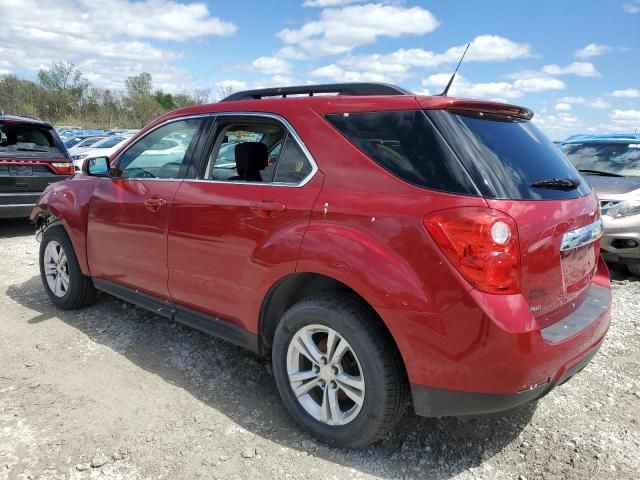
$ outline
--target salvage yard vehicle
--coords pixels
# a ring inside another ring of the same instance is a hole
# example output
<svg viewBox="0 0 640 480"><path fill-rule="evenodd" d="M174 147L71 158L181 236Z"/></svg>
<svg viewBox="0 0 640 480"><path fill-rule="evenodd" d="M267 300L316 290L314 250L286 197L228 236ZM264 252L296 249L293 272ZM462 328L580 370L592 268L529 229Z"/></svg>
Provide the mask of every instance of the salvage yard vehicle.
<svg viewBox="0 0 640 480"><path fill-rule="evenodd" d="M540 398L581 370L597 352L609 327L611 296L608 271L598 252L602 223L596 195L563 155L531 122L532 111L515 105L432 96L416 96L393 85L357 83L263 89L234 93L222 102L177 110L154 121L110 158L96 157L84 163L81 173L46 190L31 215L41 228L40 268L44 288L52 302L63 310L89 306L99 290L270 357L281 400L295 420L318 439L339 447L363 447L387 434L409 405L422 416L472 416L507 411ZM158 146L178 137L183 140L183 151L160 156Z"/></svg>
<svg viewBox="0 0 640 480"><path fill-rule="evenodd" d="M576 135L562 142L562 148L568 158L585 177L599 197L605 230L601 243L602 255L607 262L625 264L633 275L640 276L640 134L604 134L602 135Z"/></svg>
<svg viewBox="0 0 640 480"><path fill-rule="evenodd" d="M28 217L43 190L50 184L67 178L74 170L66 149L53 127L49 124L33 118L7 115L0 115L0 218L13 218Z"/></svg>

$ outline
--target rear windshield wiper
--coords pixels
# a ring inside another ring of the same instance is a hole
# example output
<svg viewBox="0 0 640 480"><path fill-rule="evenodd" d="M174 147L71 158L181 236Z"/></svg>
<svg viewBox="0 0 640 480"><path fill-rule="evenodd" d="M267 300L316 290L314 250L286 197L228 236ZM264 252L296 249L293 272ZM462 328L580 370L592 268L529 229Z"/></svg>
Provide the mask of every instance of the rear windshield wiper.
<svg viewBox="0 0 640 480"><path fill-rule="evenodd" d="M557 178L551 178L553 179L543 180L532 184L531 187L535 188L539 188L561 190L567 191L572 190L577 188L581 183L579 179L573 179L567 178L563 179Z"/></svg>
<svg viewBox="0 0 640 480"><path fill-rule="evenodd" d="M596 175L614 177L623 177L624 175L614 173L610 172L597 170L587 169L579 169L579 172L591 175Z"/></svg>

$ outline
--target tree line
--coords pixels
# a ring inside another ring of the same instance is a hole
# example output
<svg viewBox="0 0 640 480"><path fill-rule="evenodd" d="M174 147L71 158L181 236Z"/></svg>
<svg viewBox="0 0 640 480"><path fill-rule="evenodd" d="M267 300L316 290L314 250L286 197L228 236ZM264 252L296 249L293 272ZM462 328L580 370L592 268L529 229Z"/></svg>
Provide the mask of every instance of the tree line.
<svg viewBox="0 0 640 480"><path fill-rule="evenodd" d="M73 63L59 61L44 69L39 70L36 80L22 79L13 74L0 75L0 110L7 114L36 117L47 121L55 125L76 125L88 128L141 128L155 118L168 111L183 107L199 104L208 103L211 95L209 89L198 89L176 93L170 93L153 88L152 77L149 73L144 72L126 79L123 91L97 88L92 85Z"/></svg>

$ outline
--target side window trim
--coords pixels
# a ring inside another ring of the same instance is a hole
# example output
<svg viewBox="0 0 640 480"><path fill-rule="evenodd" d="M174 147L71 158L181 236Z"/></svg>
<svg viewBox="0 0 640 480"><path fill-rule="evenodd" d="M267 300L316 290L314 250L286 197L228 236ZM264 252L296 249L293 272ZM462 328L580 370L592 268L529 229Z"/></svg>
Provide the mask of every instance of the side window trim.
<svg viewBox="0 0 640 480"><path fill-rule="evenodd" d="M185 178L184 181L230 184L226 181L207 179L203 178L204 170L207 166L208 158L211 153L216 141L218 134L218 125L216 121L218 118L235 117L242 119L258 118L271 120L279 123L284 127L286 134L283 140L291 137L297 144L305 156L311 167L310 173L300 182L296 184L281 182L234 182L234 185L247 185L280 186L295 188L303 187L311 181L319 169L311 153L291 124L283 117L277 114L265 112L250 112L238 111L236 112L214 112L210 114L213 118L212 126L207 134L208 138L203 149L198 152L199 157L199 161L196 178Z"/></svg>
<svg viewBox="0 0 640 480"><path fill-rule="evenodd" d="M191 115L180 117L176 117L160 123L153 127L122 150L115 159L113 170L119 172L122 159L126 153L137 144L158 129L175 122L194 119L203 119L194 136L196 141L192 138L188 149L186 153L179 171L179 178L144 178L145 181L182 181L186 178L186 174L191 163L195 152L200 141L201 135L209 123L205 120L212 116L212 113ZM140 180L140 178L130 178L118 176L116 178L120 180Z"/></svg>

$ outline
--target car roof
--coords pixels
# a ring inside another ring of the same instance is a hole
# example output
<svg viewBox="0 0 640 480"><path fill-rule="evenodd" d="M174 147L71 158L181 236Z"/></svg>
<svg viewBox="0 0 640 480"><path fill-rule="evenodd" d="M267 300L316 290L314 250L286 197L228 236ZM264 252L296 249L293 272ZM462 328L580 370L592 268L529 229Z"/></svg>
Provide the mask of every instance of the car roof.
<svg viewBox="0 0 640 480"><path fill-rule="evenodd" d="M0 116L0 123L9 123L28 124L35 125L48 128L54 128L49 123L36 118L24 116L11 115L7 115L3 113Z"/></svg>
<svg viewBox="0 0 640 480"><path fill-rule="evenodd" d="M622 133L618 134L600 134L596 135L592 134L580 134L571 136L561 142L562 145L573 144L582 144L589 143L587 144L608 143L606 144L615 143L627 144L630 143L640 143L640 134L634 133Z"/></svg>

